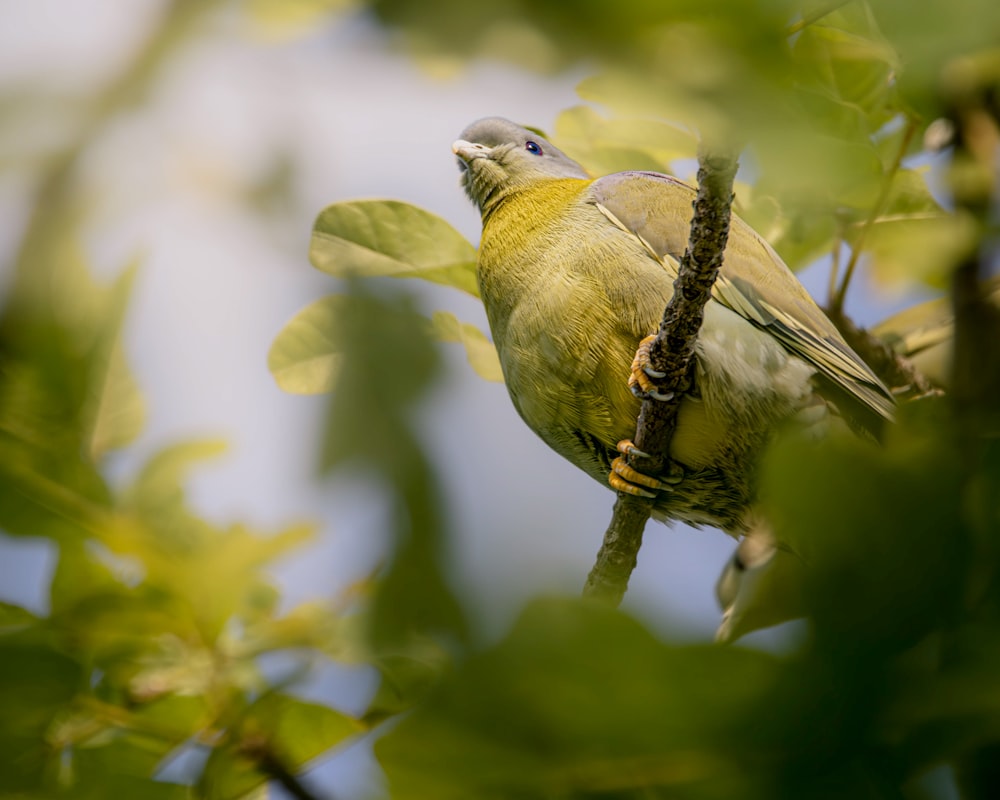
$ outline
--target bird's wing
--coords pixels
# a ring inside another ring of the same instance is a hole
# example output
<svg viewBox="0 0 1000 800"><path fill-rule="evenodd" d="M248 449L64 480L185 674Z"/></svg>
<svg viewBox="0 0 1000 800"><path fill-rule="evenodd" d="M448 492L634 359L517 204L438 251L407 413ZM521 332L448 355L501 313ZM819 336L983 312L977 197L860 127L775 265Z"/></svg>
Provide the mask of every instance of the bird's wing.
<svg viewBox="0 0 1000 800"><path fill-rule="evenodd" d="M733 216L723 267L713 289L713 298L773 335L790 351L816 366L821 373L880 416L889 419L893 416L894 403L890 392L843 339L830 321L772 248L741 220ZM623 172L595 180L591 187L591 198L600 210L617 226L637 237L651 253L674 272L687 244L695 190L680 181L662 174L645 172Z"/></svg>

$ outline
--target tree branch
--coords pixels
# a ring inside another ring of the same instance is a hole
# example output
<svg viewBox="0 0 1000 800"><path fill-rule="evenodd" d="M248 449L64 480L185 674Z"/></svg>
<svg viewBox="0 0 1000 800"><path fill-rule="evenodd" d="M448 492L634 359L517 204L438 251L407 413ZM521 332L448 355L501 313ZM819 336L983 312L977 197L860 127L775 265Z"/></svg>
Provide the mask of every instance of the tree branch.
<svg viewBox="0 0 1000 800"><path fill-rule="evenodd" d="M951 284L955 323L955 341L950 393L962 449L971 455L984 450L983 440L1000 436L1000 414L996 400L1000 391L1000 313L989 299L986 283L989 273L988 252L997 248L996 206L997 172L1000 163L997 154L1000 143L1000 117L995 104L997 77L986 71L982 73L954 66L944 74L951 121L955 131L954 154L949 177L957 211L975 222L980 233L980 246L965 256L955 269Z"/></svg>
<svg viewBox="0 0 1000 800"><path fill-rule="evenodd" d="M650 353L651 368L665 373L665 377L655 381L658 391L672 397L666 401L647 399L642 402L634 444L649 457L629 457L629 465L649 475L663 474L669 462L668 452L682 395L689 389L694 365L694 351L706 304L721 265L729 231L733 182L738 163L735 148L724 148L713 154L703 146L699 158L698 185L688 247L680 263L672 297L667 306ZM644 527L653 509L654 500L619 493L610 523L594 566L587 579L583 593L617 607L626 592L629 578L636 564Z"/></svg>
<svg viewBox="0 0 1000 800"><path fill-rule="evenodd" d="M842 309L827 308L825 312L849 345L875 373L893 392L897 399L915 399L926 396L941 394L941 390L936 387L917 369L909 358L897 352L888 344L864 328L859 327L843 313Z"/></svg>
<svg viewBox="0 0 1000 800"><path fill-rule="evenodd" d="M847 292L860 256L863 252L867 236L877 220L884 211L890 197L894 180L902 165L903 160L918 129L919 125L915 118L907 118L899 149L892 163L885 173L879 195L851 248L851 253L839 288L829 299L829 311L841 316Z"/></svg>

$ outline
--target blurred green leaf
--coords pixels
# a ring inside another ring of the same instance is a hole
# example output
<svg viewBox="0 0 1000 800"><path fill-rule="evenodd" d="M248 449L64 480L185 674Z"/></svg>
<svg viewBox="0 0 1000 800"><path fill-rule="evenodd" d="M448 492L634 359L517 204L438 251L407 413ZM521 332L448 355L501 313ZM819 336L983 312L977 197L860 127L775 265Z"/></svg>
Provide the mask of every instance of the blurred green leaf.
<svg viewBox="0 0 1000 800"><path fill-rule="evenodd" d="M109 503L108 491L94 464L103 454L132 440L142 425L142 402L121 353L121 328L135 270L128 269L111 288L100 287L92 278L72 237L51 245L61 260L57 278L49 285L42 280L46 272L19 275L0 315L0 481L0 527L12 534L45 536L64 539L93 533Z"/></svg>
<svg viewBox="0 0 1000 800"><path fill-rule="evenodd" d="M333 747L364 731L364 727L354 718L326 706L304 701L281 693L269 693L253 704L242 724L242 735L261 735L271 740L276 746L276 751L282 762L294 767L299 767Z"/></svg>
<svg viewBox="0 0 1000 800"><path fill-rule="evenodd" d="M465 636L465 623L462 612L446 583L442 567L447 526L442 507L441 490L412 423L419 402L439 369L439 358L425 319L414 310L411 297L377 298L355 281L342 311L344 355L337 391L332 395L321 465L327 470L350 461L371 468L389 493L390 522L394 537L393 560L379 580L371 615L371 631L378 648L397 648L415 633Z"/></svg>
<svg viewBox="0 0 1000 800"><path fill-rule="evenodd" d="M942 208L931 193L927 183L928 170L922 169L915 169L901 168L894 174L886 201L884 215L919 215L931 213L944 213Z"/></svg>
<svg viewBox="0 0 1000 800"><path fill-rule="evenodd" d="M191 693L177 693L161 696L153 701L140 703L130 710L132 719L136 721L138 730L155 730L164 738L177 743L184 742L201 730L207 727L211 717L210 699L207 694Z"/></svg>
<svg viewBox="0 0 1000 800"><path fill-rule="evenodd" d="M32 625L38 622L38 617L26 609L14 604L6 602L0 602L0 636L7 633Z"/></svg>
<svg viewBox="0 0 1000 800"><path fill-rule="evenodd" d="M932 433L943 426L944 405L929 399L903 409L884 449L852 437L832 437L818 449L815 442L783 441L768 454L762 474L761 498L778 537L813 567L809 598L814 617L831 631L881 647L908 646L956 611L948 605L960 597L959 582L969 558L968 540L961 524L958 455ZM840 590L850 585L849 594Z"/></svg>
<svg viewBox="0 0 1000 800"><path fill-rule="evenodd" d="M88 425L89 449L91 457L97 462L108 452L124 447L136 439L141 432L145 421L145 405L137 383L127 364L122 339L122 328L137 269L134 265L124 272L110 289L105 316L109 323L101 333L94 349L94 364L91 385L82 413Z"/></svg>
<svg viewBox="0 0 1000 800"><path fill-rule="evenodd" d="M946 99L942 94L942 79L949 62L966 60L973 53L997 53L1000 40L1000 7L991 0L928 0L922 3L918 14L913 13L913 7L903 2L871 2L870 8L886 38L891 42L903 67L897 77L900 91L907 103L926 119L931 120L946 113ZM935 31L936 35L930 36L927 31Z"/></svg>
<svg viewBox="0 0 1000 800"><path fill-rule="evenodd" d="M9 635L0 637L0 709L0 750L3 754L3 767L0 771L0 793L15 793L42 789L48 772L59 755L48 746L46 735L50 726L80 688L84 673L77 661L51 647L27 643Z"/></svg>
<svg viewBox="0 0 1000 800"><path fill-rule="evenodd" d="M281 390L295 394L313 394L329 392L334 389L342 357L342 343L339 331L343 306L349 300L341 295L331 295L314 302L298 313L279 333L272 344L268 354L268 367Z"/></svg>
<svg viewBox="0 0 1000 800"><path fill-rule="evenodd" d="M446 221L422 209L399 201L372 201L339 202L324 209L315 222L309 258L315 267L336 277L361 276L384 276L417 278L457 288L474 296L479 296L475 273L476 253L472 245Z"/></svg>
<svg viewBox="0 0 1000 800"><path fill-rule="evenodd" d="M159 547L182 549L194 546L209 535L210 524L198 518L186 503L184 484L191 470L206 460L218 457L227 450L227 444L221 440L203 440L173 444L156 453L143 465L134 478L119 494L119 506L124 512L133 514L157 532ZM142 532L125 527L121 532L125 547L139 545ZM118 552L123 547L112 545Z"/></svg>
<svg viewBox="0 0 1000 800"><path fill-rule="evenodd" d="M435 311L432 319L433 329L437 339L443 342L457 342L463 345L469 363L479 376L492 382L503 382L503 376L497 352L493 344L480 329L471 324L460 322L452 313Z"/></svg>
<svg viewBox="0 0 1000 800"><path fill-rule="evenodd" d="M330 295L312 303L296 315L279 333L272 344L268 356L268 366L280 388L294 394L315 394L333 391L336 387L343 358L345 327L348 323L350 297L343 295ZM413 324L439 341L460 343L464 347L469 363L480 376L490 381L502 381L498 357L492 344L480 330L471 324L461 322L449 312L435 312L430 323L424 318L413 318Z"/></svg>
<svg viewBox="0 0 1000 800"><path fill-rule="evenodd" d="M838 239L839 228L837 219L827 204L813 197L786 196L780 187L757 184L742 194L738 214L769 242L791 269L797 270L830 253Z"/></svg>
<svg viewBox="0 0 1000 800"><path fill-rule="evenodd" d="M693 134L669 123L641 118L603 117L590 107L581 105L562 111L556 120L556 134L559 146L596 176L627 170L647 170L670 172L670 162L679 159L695 158L697 151L697 140Z"/></svg>
<svg viewBox="0 0 1000 800"><path fill-rule="evenodd" d="M888 214L875 219L867 233L864 243L864 251L876 278L887 283L918 281L939 287L943 286L955 266L975 248L979 237L975 221L961 215L928 211L920 213ZM861 233L862 225L848 227L845 233L846 242L853 245Z"/></svg>
<svg viewBox="0 0 1000 800"><path fill-rule="evenodd" d="M362 732L364 727L352 718L325 706L307 702L279 693L268 693L249 707L229 742L225 746L214 749L206 763L199 786L205 800L237 800L270 778L266 766L270 761L293 773L299 771L305 764L329 749Z"/></svg>
<svg viewBox="0 0 1000 800"><path fill-rule="evenodd" d="M248 0L243 4L247 13L266 30L272 32L276 26L279 30L292 29L311 30L325 18L359 5L358 0Z"/></svg>
<svg viewBox="0 0 1000 800"><path fill-rule="evenodd" d="M384 301L356 287L338 303L338 332L343 344L343 356L338 387L332 398L323 465L328 468L354 457L375 463L393 476L398 470L412 470L415 444L407 422L411 408L425 392L440 368L439 356L430 337L426 319L416 311L409 297Z"/></svg>
<svg viewBox="0 0 1000 800"><path fill-rule="evenodd" d="M90 785L96 786L111 776L115 779L132 778L132 791L140 791L151 782L149 778L154 774L160 762L173 748L173 744L157 738L117 732L107 741L99 741L93 744L85 743L73 749L73 773L75 785L81 789ZM172 792L164 796L173 796ZM173 786L174 790L181 787Z"/></svg>
<svg viewBox="0 0 1000 800"><path fill-rule="evenodd" d="M457 674L376 744L376 754L385 769L393 798L437 798L500 797L539 798L588 796L647 797L664 788L683 797L755 796L754 778L738 765L740 750L748 744L740 721L775 678L773 659L761 653L712 647L672 647L658 641L634 621L614 611L577 601L547 600L531 604L502 643L462 664ZM768 749L767 732L762 728L754 747Z"/></svg>
<svg viewBox="0 0 1000 800"><path fill-rule="evenodd" d="M374 666L378 669L381 679L378 689L364 715L365 722L373 726L386 718L412 709L417 702L423 699L432 688L438 684L452 665L452 660L447 652L434 641L426 638L413 637L409 641L405 650L381 652L374 660Z"/></svg>
<svg viewBox="0 0 1000 800"><path fill-rule="evenodd" d="M882 35L867 4L859 2L844 4L805 28L796 36L791 48L792 58L797 67L795 74L799 86L842 104L841 114L851 114L855 109L857 129L853 124L840 130L847 136L874 133L894 115L892 90L894 78L901 68L896 51Z"/></svg>
<svg viewBox="0 0 1000 800"><path fill-rule="evenodd" d="M112 593L124 593L128 590L114 575L108 565L95 557L95 551L87 547L83 542L71 543L66 542L60 549L59 556L50 586L49 597L51 610L55 614L61 613L94 596Z"/></svg>

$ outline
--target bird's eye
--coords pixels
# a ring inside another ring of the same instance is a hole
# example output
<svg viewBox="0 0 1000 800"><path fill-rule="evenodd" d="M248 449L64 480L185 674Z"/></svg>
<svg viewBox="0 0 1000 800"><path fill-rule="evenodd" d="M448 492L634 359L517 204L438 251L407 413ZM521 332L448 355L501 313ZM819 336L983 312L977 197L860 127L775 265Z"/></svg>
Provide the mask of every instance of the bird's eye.
<svg viewBox="0 0 1000 800"><path fill-rule="evenodd" d="M543 152L541 147L537 143L533 141L528 141L525 145L525 149L531 153L535 155L542 155Z"/></svg>

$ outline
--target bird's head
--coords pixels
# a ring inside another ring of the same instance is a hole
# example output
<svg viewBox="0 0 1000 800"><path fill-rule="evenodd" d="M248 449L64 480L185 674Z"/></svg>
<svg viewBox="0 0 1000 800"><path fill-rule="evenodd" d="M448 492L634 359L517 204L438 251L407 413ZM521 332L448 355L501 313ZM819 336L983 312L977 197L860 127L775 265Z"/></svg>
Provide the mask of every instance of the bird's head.
<svg viewBox="0 0 1000 800"><path fill-rule="evenodd" d="M539 181L566 178L585 178L589 177L582 167L537 133L500 117L490 117L476 121L466 128L452 146L462 173L461 182L468 195L484 215L506 194L531 185Z"/></svg>

